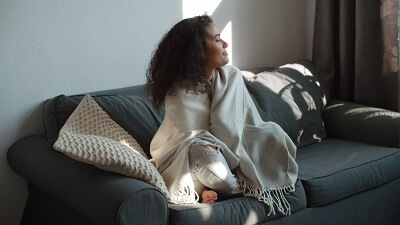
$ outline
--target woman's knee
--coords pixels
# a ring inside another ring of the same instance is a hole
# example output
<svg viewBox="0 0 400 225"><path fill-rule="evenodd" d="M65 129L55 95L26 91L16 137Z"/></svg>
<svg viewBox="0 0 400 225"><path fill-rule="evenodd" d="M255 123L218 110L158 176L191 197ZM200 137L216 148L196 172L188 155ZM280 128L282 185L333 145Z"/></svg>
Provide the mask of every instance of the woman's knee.
<svg viewBox="0 0 400 225"><path fill-rule="evenodd" d="M233 190L237 190L239 186L236 177L232 174L226 161L221 152L210 145L192 145L190 149L190 160L191 170L196 176L202 184L214 190L218 191L222 193L229 193Z"/></svg>
<svg viewBox="0 0 400 225"><path fill-rule="evenodd" d="M190 166L193 172L199 171L198 170L202 167L214 163L220 160L219 154L218 150L215 149L210 146L206 147L205 145L193 144L190 148L189 152Z"/></svg>
<svg viewBox="0 0 400 225"><path fill-rule="evenodd" d="M215 160L215 159L220 153L217 149L210 145L206 145L194 144L190 146L189 156L191 160L191 161L196 160L200 160L208 162L211 160L211 161Z"/></svg>

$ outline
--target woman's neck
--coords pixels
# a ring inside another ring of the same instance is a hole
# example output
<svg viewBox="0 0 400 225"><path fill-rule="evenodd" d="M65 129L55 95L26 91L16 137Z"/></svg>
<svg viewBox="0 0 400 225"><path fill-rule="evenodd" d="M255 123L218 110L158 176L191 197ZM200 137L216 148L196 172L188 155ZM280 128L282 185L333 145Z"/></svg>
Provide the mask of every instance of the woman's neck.
<svg viewBox="0 0 400 225"><path fill-rule="evenodd" d="M206 70L206 79L209 81L211 81L213 76L215 72L215 69L210 69L212 70Z"/></svg>

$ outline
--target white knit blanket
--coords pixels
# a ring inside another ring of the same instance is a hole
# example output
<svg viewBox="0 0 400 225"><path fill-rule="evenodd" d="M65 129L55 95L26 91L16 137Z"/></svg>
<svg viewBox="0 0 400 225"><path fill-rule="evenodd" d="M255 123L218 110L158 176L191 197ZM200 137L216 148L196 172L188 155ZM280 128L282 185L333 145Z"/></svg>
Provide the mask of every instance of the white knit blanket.
<svg viewBox="0 0 400 225"><path fill-rule="evenodd" d="M275 214L275 209L285 215L290 214L290 206L284 195L294 191L294 187L297 177L298 168L295 161L296 147L286 133L276 124L272 122L263 122L244 84L240 70L231 66L226 66L218 69L213 78L213 87L214 91L211 101L201 85L197 85L196 90L177 89L176 93L167 96L165 103L166 112L165 117L151 144L152 161L161 174L171 195L171 201L175 203L192 203L198 201L198 195L194 190L194 186L190 172L189 161L189 148L192 143L197 142L201 144L213 144L223 154L229 166L236 173L245 196L251 196L268 205L271 213Z"/></svg>

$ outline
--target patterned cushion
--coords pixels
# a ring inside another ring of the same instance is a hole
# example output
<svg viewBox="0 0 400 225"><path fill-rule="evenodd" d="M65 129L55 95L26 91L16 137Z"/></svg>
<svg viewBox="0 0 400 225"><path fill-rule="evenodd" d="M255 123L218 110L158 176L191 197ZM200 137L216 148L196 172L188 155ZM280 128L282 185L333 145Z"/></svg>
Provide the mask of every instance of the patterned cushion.
<svg viewBox="0 0 400 225"><path fill-rule="evenodd" d="M169 199L169 194L162 178L158 171L149 161L139 144L122 128L108 116L96 102L88 95L86 95L75 110L68 119L60 131L59 136L53 147L63 153L76 160L90 164L105 170L136 178L151 184L162 192Z"/></svg>
<svg viewBox="0 0 400 225"><path fill-rule="evenodd" d="M265 71L252 76L245 76L247 88L252 97L261 116L264 121L273 121L280 125L288 134L297 146L300 147L314 143L326 138L326 133L323 120L321 113L326 104L327 98L327 92L321 81L318 73L310 61L302 60L291 64L284 65L271 71Z"/></svg>

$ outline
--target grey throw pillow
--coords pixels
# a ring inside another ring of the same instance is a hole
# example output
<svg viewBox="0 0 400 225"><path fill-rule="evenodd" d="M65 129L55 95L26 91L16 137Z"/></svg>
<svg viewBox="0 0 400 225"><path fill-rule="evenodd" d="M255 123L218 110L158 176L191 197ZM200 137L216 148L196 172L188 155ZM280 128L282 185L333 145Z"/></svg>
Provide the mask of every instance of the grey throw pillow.
<svg viewBox="0 0 400 225"><path fill-rule="evenodd" d="M306 60L300 60L294 63L284 65L273 70L261 72L247 79L246 85L264 121L273 121L280 125L288 134L297 146L300 147L319 141L327 137L322 116L322 110L325 106L328 97L327 92L322 82L318 73L310 61Z"/></svg>

